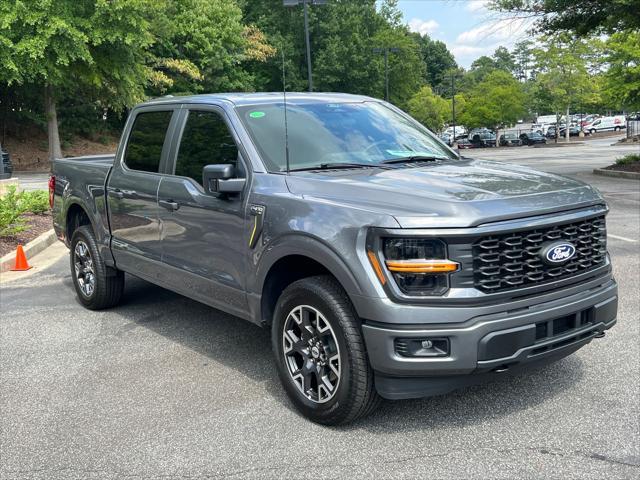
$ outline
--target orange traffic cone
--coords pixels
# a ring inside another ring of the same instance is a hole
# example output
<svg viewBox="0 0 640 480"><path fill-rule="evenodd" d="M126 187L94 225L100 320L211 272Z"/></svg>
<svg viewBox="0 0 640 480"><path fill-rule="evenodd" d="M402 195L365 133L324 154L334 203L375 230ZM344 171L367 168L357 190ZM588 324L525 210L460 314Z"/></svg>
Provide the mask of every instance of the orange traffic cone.
<svg viewBox="0 0 640 480"><path fill-rule="evenodd" d="M17 245L15 264L11 271L25 271L33 268L28 264L26 256L23 249L22 245Z"/></svg>

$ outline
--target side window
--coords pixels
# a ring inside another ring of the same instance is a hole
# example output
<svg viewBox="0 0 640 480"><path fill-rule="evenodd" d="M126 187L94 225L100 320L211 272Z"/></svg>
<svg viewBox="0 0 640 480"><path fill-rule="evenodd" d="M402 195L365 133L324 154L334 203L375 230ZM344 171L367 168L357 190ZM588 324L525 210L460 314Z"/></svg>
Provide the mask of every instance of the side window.
<svg viewBox="0 0 640 480"><path fill-rule="evenodd" d="M164 142L166 134L172 115L172 111L155 111L151 112L140 113L136 116L128 141L124 161L127 167L133 170L149 172L158 172Z"/></svg>
<svg viewBox="0 0 640 480"><path fill-rule="evenodd" d="M199 111L191 110L189 114L182 136L178 152L175 175L188 177L202 184L202 171L204 166L212 164L232 164L238 168L238 175L243 176L241 172L241 165L238 165L238 149L234 139L223 118L218 113L210 111Z"/></svg>

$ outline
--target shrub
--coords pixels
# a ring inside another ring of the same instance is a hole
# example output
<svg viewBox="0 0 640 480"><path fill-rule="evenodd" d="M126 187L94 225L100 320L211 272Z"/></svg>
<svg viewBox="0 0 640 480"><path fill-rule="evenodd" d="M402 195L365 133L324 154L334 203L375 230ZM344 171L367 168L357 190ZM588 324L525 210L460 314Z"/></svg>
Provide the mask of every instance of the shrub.
<svg viewBox="0 0 640 480"><path fill-rule="evenodd" d="M4 196L0 197L0 236L7 236L14 235L26 229L24 218L21 216L25 213L42 214L49 210L48 196L48 192L43 190L27 192L17 192L16 186L10 186Z"/></svg>
<svg viewBox="0 0 640 480"><path fill-rule="evenodd" d="M616 164L621 165L626 165L631 164L636 162L640 162L640 154L630 154L616 160Z"/></svg>
<svg viewBox="0 0 640 480"><path fill-rule="evenodd" d="M21 194L17 192L15 186L10 186L4 196L0 197L0 236L8 236L17 234L25 229L24 221L21 217L23 212L20 208L20 198Z"/></svg>
<svg viewBox="0 0 640 480"><path fill-rule="evenodd" d="M42 214L49 210L49 201L48 192L43 190L36 190L38 191L23 192L19 201L21 210L24 212L30 212L34 214Z"/></svg>

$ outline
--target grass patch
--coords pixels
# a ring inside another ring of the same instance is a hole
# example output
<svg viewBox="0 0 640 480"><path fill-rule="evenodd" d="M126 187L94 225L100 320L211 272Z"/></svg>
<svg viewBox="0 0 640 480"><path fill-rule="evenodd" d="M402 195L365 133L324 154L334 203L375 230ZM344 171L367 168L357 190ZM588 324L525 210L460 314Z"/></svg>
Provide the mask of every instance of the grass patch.
<svg viewBox="0 0 640 480"><path fill-rule="evenodd" d="M49 207L48 198L48 192L43 190L27 192L18 192L15 186L10 186L6 194L0 198L0 237L11 236L23 231L26 229L25 221L23 215L27 213L38 214L42 214L48 211Z"/></svg>
<svg viewBox="0 0 640 480"><path fill-rule="evenodd" d="M627 165L632 164L638 162L640 162L640 154L630 154L616 160L616 164L619 165Z"/></svg>

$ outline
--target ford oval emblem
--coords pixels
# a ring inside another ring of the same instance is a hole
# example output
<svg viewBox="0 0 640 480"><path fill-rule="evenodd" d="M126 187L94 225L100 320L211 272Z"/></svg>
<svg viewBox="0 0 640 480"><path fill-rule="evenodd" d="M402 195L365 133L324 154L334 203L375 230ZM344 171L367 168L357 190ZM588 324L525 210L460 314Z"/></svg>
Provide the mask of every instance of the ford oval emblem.
<svg viewBox="0 0 640 480"><path fill-rule="evenodd" d="M543 260L546 263L550 265L564 263L573 257L577 251L573 244L566 242L554 242L556 243L549 244L542 247L540 254Z"/></svg>

